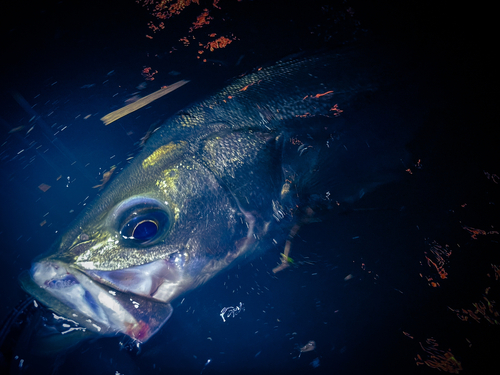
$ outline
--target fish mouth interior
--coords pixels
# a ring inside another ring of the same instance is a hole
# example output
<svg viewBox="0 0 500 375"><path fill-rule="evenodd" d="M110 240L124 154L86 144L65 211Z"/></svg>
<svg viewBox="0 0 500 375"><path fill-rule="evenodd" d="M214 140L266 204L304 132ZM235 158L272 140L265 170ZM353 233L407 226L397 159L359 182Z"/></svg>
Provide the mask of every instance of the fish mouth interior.
<svg viewBox="0 0 500 375"><path fill-rule="evenodd" d="M123 269L109 271L93 270L81 270L88 276L98 282L125 293L129 293L146 298L150 298L162 302L169 302L178 296L180 292L186 289L190 280L182 267L178 267L174 262L162 259L146 264ZM70 282L70 280L61 282Z"/></svg>
<svg viewBox="0 0 500 375"><path fill-rule="evenodd" d="M96 281L81 271L60 261L43 260L33 264L31 271L22 273L20 280L23 288L50 309L61 315L73 320L91 331L106 335L123 333L141 342L145 342L158 331L171 315L173 310L170 304L151 299L125 293Z"/></svg>

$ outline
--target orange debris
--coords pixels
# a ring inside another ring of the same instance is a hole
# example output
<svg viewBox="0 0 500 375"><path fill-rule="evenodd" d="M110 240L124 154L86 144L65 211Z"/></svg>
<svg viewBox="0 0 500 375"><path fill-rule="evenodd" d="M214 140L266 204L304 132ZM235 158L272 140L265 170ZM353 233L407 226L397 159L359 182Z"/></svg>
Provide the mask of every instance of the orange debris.
<svg viewBox="0 0 500 375"><path fill-rule="evenodd" d="M335 91L331 90L324 93L320 93L313 95L307 95L302 99L305 100L311 98L316 99L323 96L331 94Z"/></svg>
<svg viewBox="0 0 500 375"><path fill-rule="evenodd" d="M413 339L415 338L408 333L404 331L402 331L403 334L408 337L412 339Z"/></svg>
<svg viewBox="0 0 500 375"><path fill-rule="evenodd" d="M439 244L435 241L431 242L430 252L431 254L425 256L428 266L435 269L438 273L441 279L447 279L448 274L443 266L447 263L448 258L452 255L452 251L447 244L443 246ZM429 276L426 276L427 282L428 280L430 286L435 287L439 286L439 283L433 281L433 278Z"/></svg>
<svg viewBox="0 0 500 375"><path fill-rule="evenodd" d="M231 39L223 36L215 40L207 43L203 48L208 49L212 52L216 49L223 48L224 48L231 43L236 38Z"/></svg>
<svg viewBox="0 0 500 375"><path fill-rule="evenodd" d="M202 13L198 16L196 21L194 23L193 21L193 26L189 29L189 33L193 32L193 31L202 27L209 24L212 19L213 21L213 17L209 16L209 12L208 9L204 9Z"/></svg>
<svg viewBox="0 0 500 375"><path fill-rule="evenodd" d="M426 345L424 346L421 342L419 343L422 349L426 355L425 361L419 353L415 359L417 366L424 364L432 368L447 372L454 374L458 374L462 369L461 363L455 358L450 349L448 351L444 351L438 348L438 343L432 338L426 339Z"/></svg>
<svg viewBox="0 0 500 375"><path fill-rule="evenodd" d="M497 231L488 231L488 232L484 230L470 227L464 226L462 228L470 232L473 239L477 239L477 236L480 235L484 235L499 234L499 232Z"/></svg>
<svg viewBox="0 0 500 375"><path fill-rule="evenodd" d="M110 179L113 173L116 168L116 166L112 166L109 171L105 172L101 181L101 184L92 187L94 188L98 188L101 190L107 183Z"/></svg>
<svg viewBox="0 0 500 375"><path fill-rule="evenodd" d="M142 70L141 74L147 81L151 81L154 80L154 75L158 73L158 71L156 70L154 71L153 72L151 67L146 67Z"/></svg>
<svg viewBox="0 0 500 375"><path fill-rule="evenodd" d="M332 111L334 114L335 117L340 116L340 114L344 111L341 109L339 109L338 104L336 104L329 110Z"/></svg>

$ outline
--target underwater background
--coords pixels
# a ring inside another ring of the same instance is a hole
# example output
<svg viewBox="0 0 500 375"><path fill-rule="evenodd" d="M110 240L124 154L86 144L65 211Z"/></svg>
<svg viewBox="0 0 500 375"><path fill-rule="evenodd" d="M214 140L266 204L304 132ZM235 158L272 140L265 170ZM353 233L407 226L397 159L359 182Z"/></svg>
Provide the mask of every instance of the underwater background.
<svg viewBox="0 0 500 375"><path fill-rule="evenodd" d="M500 296L498 138L493 110L495 75L490 67L492 43L487 9L471 5L465 9L432 2L348 1L192 1L163 3L152 1L75 1L26 1L2 5L0 116L1 219L0 226L0 303L2 373L19 374L232 374L331 373L342 374L435 374L439 371L464 374L497 374L495 356L500 345L500 318L496 302ZM64 229L98 193L103 174L114 167L118 174L141 149L141 140L150 129L184 107L225 86L229 79L296 53L347 48L387 49L387 59L405 62L393 76L408 75L405 85L392 85L416 100L390 107L391 113L368 112L361 115L377 124L392 118L417 131L407 145L410 160L401 163L401 178L372 191L345 209L337 210L320 221L303 227L294 239L291 256L295 265L273 276L281 250L278 246L215 277L208 283L173 302L174 313L161 331L138 349L122 337L100 338L76 344L61 341L61 351L45 353L32 342L37 312L31 301L15 310L28 297L17 281L18 275L29 268L32 260L46 251ZM106 127L99 118L131 101L182 79L190 79L189 85ZM223 322L220 310L243 303L244 310ZM315 350L299 353L311 339L316 343Z"/></svg>

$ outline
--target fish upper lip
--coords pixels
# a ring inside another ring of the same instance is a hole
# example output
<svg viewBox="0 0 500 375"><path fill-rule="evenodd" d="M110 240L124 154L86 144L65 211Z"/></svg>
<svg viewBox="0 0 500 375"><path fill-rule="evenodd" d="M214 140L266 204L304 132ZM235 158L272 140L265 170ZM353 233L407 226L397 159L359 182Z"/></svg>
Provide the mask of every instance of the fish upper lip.
<svg viewBox="0 0 500 375"><path fill-rule="evenodd" d="M157 301L165 303L175 298L181 292L183 281L184 272L176 267L166 260L163 259L142 265L119 270L107 271L88 269L81 269L79 270L97 282L110 287L124 293L129 293L146 298L150 298Z"/></svg>

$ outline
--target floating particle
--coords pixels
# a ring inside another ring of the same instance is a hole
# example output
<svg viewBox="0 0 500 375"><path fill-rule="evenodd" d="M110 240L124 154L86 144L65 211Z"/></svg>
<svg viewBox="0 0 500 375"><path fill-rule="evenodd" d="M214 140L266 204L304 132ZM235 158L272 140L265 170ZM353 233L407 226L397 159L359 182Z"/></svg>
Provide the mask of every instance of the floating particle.
<svg viewBox="0 0 500 375"><path fill-rule="evenodd" d="M307 344L299 348L299 349L301 353L306 352L312 351L315 350L316 346L316 345L315 341L311 340L307 343Z"/></svg>
<svg viewBox="0 0 500 375"><path fill-rule="evenodd" d="M243 303L241 302L240 301L239 306L233 307L232 306L228 307L224 307L221 311L220 315L223 320L223 322L226 322L226 318L233 317L234 317L244 310Z"/></svg>
<svg viewBox="0 0 500 375"><path fill-rule="evenodd" d="M163 96L173 91L189 82L190 81L185 80L181 80L167 87L163 87L159 90L152 93L128 105L110 113L100 119L106 126L113 122L145 106L153 101L158 99Z"/></svg>
<svg viewBox="0 0 500 375"><path fill-rule="evenodd" d="M45 192L51 188L51 186L44 183L40 184L38 187L41 191Z"/></svg>

